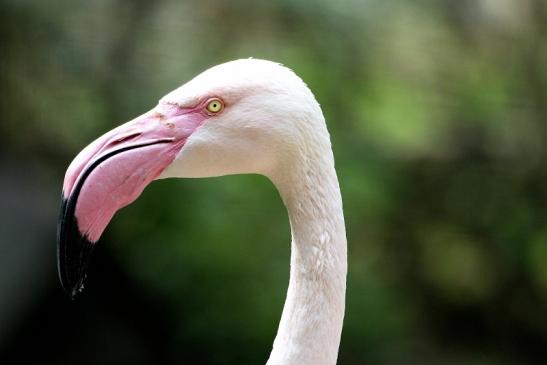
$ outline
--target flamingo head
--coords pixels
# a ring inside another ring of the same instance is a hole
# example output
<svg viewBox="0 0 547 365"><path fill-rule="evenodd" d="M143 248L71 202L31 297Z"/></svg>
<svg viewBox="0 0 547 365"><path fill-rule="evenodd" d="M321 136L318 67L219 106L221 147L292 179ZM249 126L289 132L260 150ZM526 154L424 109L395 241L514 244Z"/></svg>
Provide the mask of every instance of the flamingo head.
<svg viewBox="0 0 547 365"><path fill-rule="evenodd" d="M152 110L104 134L81 151L68 167L63 184L62 205L58 228L58 259L60 280L65 290L72 296L82 289L90 254L107 225L118 210L134 201L152 180L167 177L206 177L245 173L255 173L271 176L284 167L306 143L305 135L326 130L320 109L311 92L299 77L286 68L274 62L252 59L229 62L210 68L179 88L164 96Z"/></svg>

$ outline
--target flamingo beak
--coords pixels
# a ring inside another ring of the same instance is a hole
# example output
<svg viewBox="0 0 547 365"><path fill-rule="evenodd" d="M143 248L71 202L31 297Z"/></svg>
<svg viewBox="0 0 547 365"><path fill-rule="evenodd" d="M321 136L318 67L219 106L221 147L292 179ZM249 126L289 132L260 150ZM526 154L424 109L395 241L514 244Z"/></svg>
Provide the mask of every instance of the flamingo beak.
<svg viewBox="0 0 547 365"><path fill-rule="evenodd" d="M158 177L162 172L176 157L184 145L188 137L203 123L205 115L193 109L185 109L170 105L160 105L155 109L137 118L110 131L93 142L78 154L67 170L64 181L60 216L58 223L58 266L60 281L65 291L72 297L82 290L89 259L97 241L116 212L134 201L149 183Z"/></svg>

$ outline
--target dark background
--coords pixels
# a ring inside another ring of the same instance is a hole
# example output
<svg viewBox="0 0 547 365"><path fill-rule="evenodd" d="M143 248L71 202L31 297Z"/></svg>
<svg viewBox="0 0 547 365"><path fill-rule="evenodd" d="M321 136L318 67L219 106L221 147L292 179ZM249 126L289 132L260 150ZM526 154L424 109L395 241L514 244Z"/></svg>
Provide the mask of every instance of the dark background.
<svg viewBox="0 0 547 365"><path fill-rule="evenodd" d="M268 356L282 308L288 278L290 233L285 210L272 184L261 176L234 176L214 179L161 181L153 183L137 202L117 214L94 253L85 292L73 302L62 291L57 278L55 231L64 171L74 156L88 143L106 131L152 108L160 97L208 67L228 60L252 56L278 61L295 70L310 86L323 108L331 133L344 200L349 246L349 269L346 318L339 358L339 364L547 364L547 2L539 0L386 1L378 0L310 1L122 1L0 0L0 363L91 364L264 364Z"/></svg>

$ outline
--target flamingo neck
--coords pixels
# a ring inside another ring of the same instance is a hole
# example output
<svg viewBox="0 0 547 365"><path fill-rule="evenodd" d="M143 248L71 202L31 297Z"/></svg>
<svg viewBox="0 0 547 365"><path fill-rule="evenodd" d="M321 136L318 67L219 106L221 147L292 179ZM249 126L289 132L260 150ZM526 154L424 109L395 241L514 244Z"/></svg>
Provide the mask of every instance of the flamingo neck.
<svg viewBox="0 0 547 365"><path fill-rule="evenodd" d="M270 177L278 189L288 211L292 233L290 278L287 295L274 345L267 365L336 365L344 314L347 262L346 236L340 191L333 160L328 134L318 153L305 154L289 167L282 169L284 173Z"/></svg>

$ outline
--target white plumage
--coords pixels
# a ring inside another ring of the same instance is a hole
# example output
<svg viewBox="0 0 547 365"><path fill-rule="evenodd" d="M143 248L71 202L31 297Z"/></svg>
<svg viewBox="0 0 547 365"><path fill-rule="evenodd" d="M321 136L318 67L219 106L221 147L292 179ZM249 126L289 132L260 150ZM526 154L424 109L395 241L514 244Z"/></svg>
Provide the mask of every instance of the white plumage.
<svg viewBox="0 0 547 365"><path fill-rule="evenodd" d="M161 102L189 105L207 94L221 95L226 101L226 113L205 124L191 136L177 158L161 177L200 177L242 173L258 173L267 176L278 189L288 211L292 233L290 282L281 320L268 365L331 365L336 363L344 313L347 263L346 256L346 238L341 198L329 136L321 109L310 90L299 77L286 67L264 60L247 59L230 62L211 68L163 98Z"/></svg>

